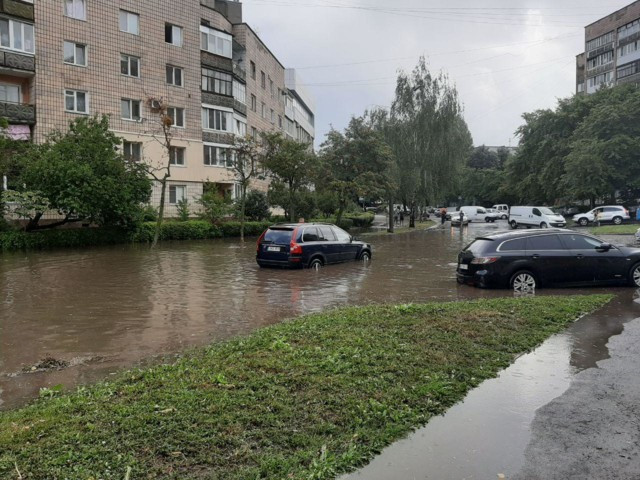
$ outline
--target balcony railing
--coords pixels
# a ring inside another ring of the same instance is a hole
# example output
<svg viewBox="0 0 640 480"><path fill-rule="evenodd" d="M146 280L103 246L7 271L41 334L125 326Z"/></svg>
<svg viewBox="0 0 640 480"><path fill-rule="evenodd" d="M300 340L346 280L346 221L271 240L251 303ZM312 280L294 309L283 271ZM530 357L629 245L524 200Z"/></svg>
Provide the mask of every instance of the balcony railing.
<svg viewBox="0 0 640 480"><path fill-rule="evenodd" d="M0 68L7 68L35 73L35 57L30 55L26 55L12 52L0 51Z"/></svg>
<svg viewBox="0 0 640 480"><path fill-rule="evenodd" d="M20 103L0 102L0 116L8 119L9 123L18 124L27 124L31 125L36 123L36 114L34 105Z"/></svg>
<svg viewBox="0 0 640 480"><path fill-rule="evenodd" d="M4 13L10 15L30 20L34 20L34 7L33 3L29 4L21 1L13 0L0 0L0 13Z"/></svg>

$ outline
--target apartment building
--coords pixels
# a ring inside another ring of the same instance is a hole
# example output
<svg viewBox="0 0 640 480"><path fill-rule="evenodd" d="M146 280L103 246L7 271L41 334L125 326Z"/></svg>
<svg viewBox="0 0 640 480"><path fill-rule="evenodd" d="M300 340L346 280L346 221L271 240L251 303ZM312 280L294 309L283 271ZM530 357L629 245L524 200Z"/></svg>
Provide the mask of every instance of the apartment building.
<svg viewBox="0 0 640 480"><path fill-rule="evenodd" d="M578 55L576 59L576 92L589 94L594 92L603 85L613 85L627 83L640 84L640 0L638 0L615 12L585 27L585 52Z"/></svg>
<svg viewBox="0 0 640 480"><path fill-rule="evenodd" d="M172 167L166 206L167 216L175 215L177 202L185 198L193 207L206 188L235 195L238 190L233 172L226 163L234 135L257 135L264 131L285 131L286 99L297 98L297 93L287 88L283 65L242 18L242 3L229 0L40 0L35 3L23 0L0 0L0 115L10 120L9 135L41 142L54 130L64 130L72 119L87 115L108 114L112 131L123 138L123 154L158 168L170 161ZM172 150L166 153L156 102L168 105L172 120ZM160 185L155 185L151 203L159 205ZM269 181L256 180L253 188L267 190ZM297 134L294 138L313 139L313 129L305 125L310 137ZM304 106L313 120L310 100Z"/></svg>

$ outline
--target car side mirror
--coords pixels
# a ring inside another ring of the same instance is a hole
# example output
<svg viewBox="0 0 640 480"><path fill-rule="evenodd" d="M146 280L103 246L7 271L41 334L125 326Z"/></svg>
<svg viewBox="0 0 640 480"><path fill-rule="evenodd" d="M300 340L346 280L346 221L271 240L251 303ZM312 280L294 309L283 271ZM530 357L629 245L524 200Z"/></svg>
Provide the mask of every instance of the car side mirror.
<svg viewBox="0 0 640 480"><path fill-rule="evenodd" d="M597 252L605 252L609 251L614 247L609 243L604 243L600 245L595 247Z"/></svg>

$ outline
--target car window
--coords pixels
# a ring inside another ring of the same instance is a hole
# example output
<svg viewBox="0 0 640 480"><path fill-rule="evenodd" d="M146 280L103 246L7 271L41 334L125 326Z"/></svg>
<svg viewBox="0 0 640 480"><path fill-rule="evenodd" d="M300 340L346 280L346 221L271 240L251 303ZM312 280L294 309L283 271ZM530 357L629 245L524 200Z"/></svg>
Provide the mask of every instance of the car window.
<svg viewBox="0 0 640 480"><path fill-rule="evenodd" d="M337 227L332 227L333 230L339 242L350 242L351 238L349 234L343 230Z"/></svg>
<svg viewBox="0 0 640 480"><path fill-rule="evenodd" d="M555 214L551 209L544 207L542 208L539 209L539 210L542 214L549 215L555 215Z"/></svg>
<svg viewBox="0 0 640 480"><path fill-rule="evenodd" d="M573 234L571 235L562 235L562 241L569 249L576 250L591 250L603 243L600 240L582 235Z"/></svg>
<svg viewBox="0 0 640 480"><path fill-rule="evenodd" d="M565 248L559 239L557 235L541 235L543 236L528 237L526 247L527 251L555 250L564 250Z"/></svg>
<svg viewBox="0 0 640 480"><path fill-rule="evenodd" d="M532 215L541 216L541 213L539 209L535 208L534 208L532 212L534 214Z"/></svg>
<svg viewBox="0 0 640 480"><path fill-rule="evenodd" d="M479 214L483 214L487 212L483 209L479 208L478 210L477 208L477 213Z"/></svg>
<svg viewBox="0 0 640 480"><path fill-rule="evenodd" d="M319 241L319 236L316 227L307 227L304 231L303 238L303 242L314 242Z"/></svg>
<svg viewBox="0 0 640 480"><path fill-rule="evenodd" d="M483 254L491 245L492 240L480 238L475 240L464 249L463 251L471 252L474 256L478 256Z"/></svg>
<svg viewBox="0 0 640 480"><path fill-rule="evenodd" d="M291 239L292 234L292 230L288 230L268 229L262 242L268 243L281 244L289 244Z"/></svg>
<svg viewBox="0 0 640 480"><path fill-rule="evenodd" d="M321 239L325 241L336 241L336 238L331 227L327 226L320 226L318 228Z"/></svg>
<svg viewBox="0 0 640 480"><path fill-rule="evenodd" d="M505 241L499 248L500 251L521 251L525 250L525 245L526 239L522 238L518 238L520 239L516 239Z"/></svg>
<svg viewBox="0 0 640 480"><path fill-rule="evenodd" d="M619 207L605 207L604 210L606 212L617 212L621 210Z"/></svg>

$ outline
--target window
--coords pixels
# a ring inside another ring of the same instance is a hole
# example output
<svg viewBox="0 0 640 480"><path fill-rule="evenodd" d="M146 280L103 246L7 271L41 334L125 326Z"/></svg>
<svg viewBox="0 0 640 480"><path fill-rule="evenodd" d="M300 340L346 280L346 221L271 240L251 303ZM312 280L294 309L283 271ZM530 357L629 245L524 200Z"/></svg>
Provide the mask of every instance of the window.
<svg viewBox="0 0 640 480"><path fill-rule="evenodd" d="M75 42L64 41L64 63L80 66L87 66L86 45L74 43Z"/></svg>
<svg viewBox="0 0 640 480"><path fill-rule="evenodd" d="M252 61L250 61L250 74L252 79L255 80L256 78L256 66L254 62Z"/></svg>
<svg viewBox="0 0 640 480"><path fill-rule="evenodd" d="M86 20L86 5L85 0L64 0L64 14L65 16L81 20Z"/></svg>
<svg viewBox="0 0 640 480"><path fill-rule="evenodd" d="M618 29L618 39L620 40L625 38L635 33L640 31L640 19L637 19L630 23L629 23Z"/></svg>
<svg viewBox="0 0 640 480"><path fill-rule="evenodd" d="M261 86L264 90L266 87L266 76L264 72L262 70L261 73Z"/></svg>
<svg viewBox="0 0 640 480"><path fill-rule="evenodd" d="M201 49L217 55L229 58L232 58L232 36L228 34L203 25L200 26L201 38Z"/></svg>
<svg viewBox="0 0 640 480"><path fill-rule="evenodd" d="M227 147L218 146L214 145L210 145L204 144L204 155L203 157L205 165L209 166L228 167L232 167L233 163L232 151Z"/></svg>
<svg viewBox="0 0 640 480"><path fill-rule="evenodd" d="M638 71L638 64L639 63L635 62L628 65L625 65L618 68L617 73L617 78L619 79L632 75L636 74Z"/></svg>
<svg viewBox="0 0 640 480"><path fill-rule="evenodd" d="M263 119L266 119L267 117L267 113L266 104L263 102L261 105L261 115Z"/></svg>
<svg viewBox="0 0 640 480"><path fill-rule="evenodd" d="M168 107L167 110L167 116L171 118L172 122L171 126L178 127L185 127L185 113L184 108Z"/></svg>
<svg viewBox="0 0 640 480"><path fill-rule="evenodd" d="M545 235L541 236L537 236L528 238L526 245L527 245L526 250L532 252L546 250L564 250L564 247L560 241L557 235Z"/></svg>
<svg viewBox="0 0 640 480"><path fill-rule="evenodd" d="M242 137L246 136L247 132L247 123L239 119L235 120L236 125L235 134Z"/></svg>
<svg viewBox="0 0 640 480"><path fill-rule="evenodd" d="M526 239L522 238L523 239L516 239L504 242L505 243L501 244L498 250L501 251L525 251L525 243Z"/></svg>
<svg viewBox="0 0 640 480"><path fill-rule="evenodd" d="M166 83L170 85L182 87L183 85L183 72L182 68L177 67L168 65L166 67Z"/></svg>
<svg viewBox="0 0 640 480"><path fill-rule="evenodd" d="M269 76L269 86L271 97L274 98L274 85L273 81Z"/></svg>
<svg viewBox="0 0 640 480"><path fill-rule="evenodd" d="M185 147L171 147L169 152L170 158L170 165L179 166L185 166Z"/></svg>
<svg viewBox="0 0 640 480"><path fill-rule="evenodd" d="M278 115L278 125L281 130L283 127L283 120L281 115Z"/></svg>
<svg viewBox="0 0 640 480"><path fill-rule="evenodd" d="M173 45L181 47L183 40L183 31L182 27L166 23L165 26L165 42Z"/></svg>
<svg viewBox="0 0 640 480"><path fill-rule="evenodd" d="M640 47L640 41L636 40L635 42L632 42L623 46L618 48L618 55L619 57L623 57L637 51Z"/></svg>
<svg viewBox="0 0 640 480"><path fill-rule="evenodd" d="M212 108L203 107L202 112L202 121L204 129L222 131L232 133L233 129L233 115L230 111L225 111Z"/></svg>
<svg viewBox="0 0 640 480"><path fill-rule="evenodd" d="M586 52L591 51L596 49L599 47L607 44L613 42L614 38L614 31L608 33L590 41L586 45Z"/></svg>
<svg viewBox="0 0 640 480"><path fill-rule="evenodd" d="M34 53L35 49L34 40L34 25L4 18L0 18L0 46L6 48L28 53Z"/></svg>
<svg viewBox="0 0 640 480"><path fill-rule="evenodd" d="M169 188L169 204L176 204L186 199L186 186L182 185L171 185Z"/></svg>
<svg viewBox="0 0 640 480"><path fill-rule="evenodd" d="M19 85L5 84L0 84L0 102L9 103L21 103L21 91Z"/></svg>
<svg viewBox="0 0 640 480"><path fill-rule="evenodd" d="M319 237L321 241L336 241L336 238L331 227L329 226L322 226L318 227Z"/></svg>
<svg viewBox="0 0 640 480"><path fill-rule="evenodd" d="M123 141L123 154L125 159L135 161L140 161L142 157L142 143L137 142L133 142Z"/></svg>
<svg viewBox="0 0 640 480"><path fill-rule="evenodd" d="M233 84L233 93L234 99L243 104L246 105L246 86L240 82L234 81Z"/></svg>
<svg viewBox="0 0 640 480"><path fill-rule="evenodd" d="M606 65L613 62L614 56L614 51L609 51L593 58L587 61L587 69L592 69L601 66Z"/></svg>
<svg viewBox="0 0 640 480"><path fill-rule="evenodd" d="M572 250L591 250L602 244L599 240L589 237L581 235L562 235L561 238L566 247Z"/></svg>
<svg viewBox="0 0 640 480"><path fill-rule="evenodd" d="M214 93L229 96L233 96L233 88L232 75L207 68L202 68L202 90L206 92Z"/></svg>
<svg viewBox="0 0 640 480"><path fill-rule="evenodd" d="M319 241L319 237L318 232L316 227L307 227L309 228L305 228L302 241L305 242L315 242Z"/></svg>
<svg viewBox="0 0 640 480"><path fill-rule="evenodd" d="M251 136L255 139L259 138L258 137L258 132L256 128L254 127L252 127L251 130Z"/></svg>
<svg viewBox="0 0 640 480"><path fill-rule="evenodd" d="M127 76L139 78L140 76L140 58L124 54L121 54L121 74Z"/></svg>
<svg viewBox="0 0 640 480"><path fill-rule="evenodd" d="M589 78L589 87L595 88L605 83L610 83L612 80L612 72L605 72L605 73Z"/></svg>
<svg viewBox="0 0 640 480"><path fill-rule="evenodd" d="M255 112L257 112L257 101L256 96L252 94L251 97L251 110Z"/></svg>
<svg viewBox="0 0 640 480"><path fill-rule="evenodd" d="M341 229L337 227L332 227L337 239L337 241L342 242L349 242L351 241L351 237L348 233Z"/></svg>
<svg viewBox="0 0 640 480"><path fill-rule="evenodd" d="M127 99L122 98L121 101L121 118L127 120L139 121L141 118L141 103L139 100Z"/></svg>
<svg viewBox="0 0 640 480"><path fill-rule="evenodd" d="M271 109L270 112L270 121L273 125L275 122L275 113L273 109Z"/></svg>
<svg viewBox="0 0 640 480"><path fill-rule="evenodd" d="M88 105L88 96L86 92L73 90L65 90L65 110L68 112L78 113L82 113L86 114L89 110Z"/></svg>
<svg viewBox="0 0 640 480"><path fill-rule="evenodd" d="M129 12L124 10L120 10L119 17L119 21L120 31L131 34L135 35L139 35L139 15L135 13Z"/></svg>

